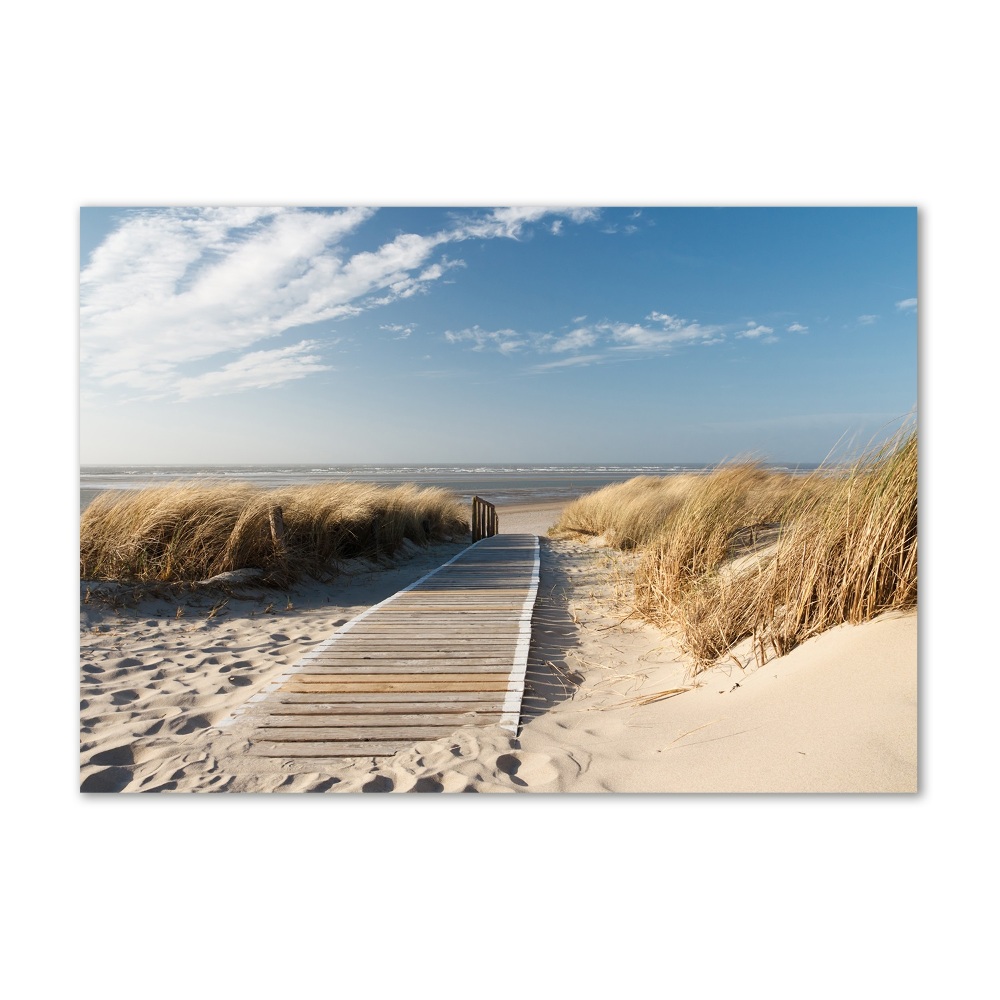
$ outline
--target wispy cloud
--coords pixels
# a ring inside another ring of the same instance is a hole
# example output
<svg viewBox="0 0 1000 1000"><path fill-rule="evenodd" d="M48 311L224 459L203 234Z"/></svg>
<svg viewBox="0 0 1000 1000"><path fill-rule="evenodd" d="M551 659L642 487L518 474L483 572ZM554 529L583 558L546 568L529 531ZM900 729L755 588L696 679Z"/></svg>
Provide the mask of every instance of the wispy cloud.
<svg viewBox="0 0 1000 1000"><path fill-rule="evenodd" d="M777 338L773 336L774 332L772 328L752 321L747 323L746 327L736 333L736 338L760 339L766 343L776 342Z"/></svg>
<svg viewBox="0 0 1000 1000"><path fill-rule="evenodd" d="M406 339L410 337L416 324L402 325L404 324L382 324L379 329L389 332L397 334L393 339L400 340Z"/></svg>
<svg viewBox="0 0 1000 1000"><path fill-rule="evenodd" d="M556 361L535 364L528 369L528 373L542 373L548 371L569 367L586 366L604 360L606 356L602 354L592 354L588 355L580 355L566 358Z"/></svg>
<svg viewBox="0 0 1000 1000"><path fill-rule="evenodd" d="M319 354L311 353L316 347L316 341L304 341L282 349L251 352L218 370L180 379L176 387L177 397L183 401L199 397L221 395L252 389L270 388L318 372L332 370L331 366L324 364Z"/></svg>
<svg viewBox="0 0 1000 1000"><path fill-rule="evenodd" d="M401 233L377 248L350 252L345 244L376 211L367 207L330 211L268 207L126 210L119 226L95 250L81 272L81 390L90 398L103 388L188 398L193 394L235 392L258 387L254 373L269 370L286 381L324 368L319 361L304 362L298 344L248 353L239 361L229 361L210 375L190 370L214 358L230 357L302 327L352 316L427 292L446 272L466 265L439 253L444 246L474 239L521 239L532 224L554 214L558 223L596 220L599 211L589 208L505 208L456 214L451 225L429 234ZM508 339L498 346L506 352L517 347ZM312 340L316 359L324 345Z"/></svg>
<svg viewBox="0 0 1000 1000"><path fill-rule="evenodd" d="M803 333L808 332L809 327L796 322L795 322L786 328L789 333Z"/></svg>
<svg viewBox="0 0 1000 1000"><path fill-rule="evenodd" d="M608 333L617 347L628 350L643 349L660 349L672 346L694 343L714 343L722 339L723 327L715 325L705 325L669 314L653 311L646 318L647 324L628 324L624 323L598 324L596 329Z"/></svg>
<svg viewBox="0 0 1000 1000"><path fill-rule="evenodd" d="M896 303L896 309L902 311L916 311L918 302L917 298L907 298Z"/></svg>
<svg viewBox="0 0 1000 1000"><path fill-rule="evenodd" d="M770 344L778 340L772 328L752 321L742 327L705 324L654 310L641 322L608 321L580 325L585 316L575 317L575 326L568 332L522 332L512 329L486 330L477 326L458 331L446 331L443 336L451 344L467 344L472 351L496 350L508 355L525 350L541 355L570 355L555 361L540 361L528 368L527 372L536 373L573 366L596 364L613 360L636 359L667 355L693 345L705 346L722 343L731 335ZM596 348L600 353L582 354L578 352Z"/></svg>
<svg viewBox="0 0 1000 1000"><path fill-rule="evenodd" d="M580 327L557 339L549 348L553 353L558 353L585 348L593 345L598 339L599 335L598 330Z"/></svg>
<svg viewBox="0 0 1000 1000"><path fill-rule="evenodd" d="M512 207L494 209L484 215L461 219L451 232L451 238L457 240L476 238L492 238L501 237L520 239L529 225L551 215L562 216L577 224L598 219L600 213L598 209L574 207Z"/></svg>
<svg viewBox="0 0 1000 1000"><path fill-rule="evenodd" d="M529 342L528 338L511 329L485 330L476 325L459 331L445 331L444 336L449 343L471 343L474 351L482 351L489 347L493 347L504 354L512 354Z"/></svg>
<svg viewBox="0 0 1000 1000"><path fill-rule="evenodd" d="M873 325L877 320L879 318L877 314L865 314L858 317L858 322L862 325Z"/></svg>

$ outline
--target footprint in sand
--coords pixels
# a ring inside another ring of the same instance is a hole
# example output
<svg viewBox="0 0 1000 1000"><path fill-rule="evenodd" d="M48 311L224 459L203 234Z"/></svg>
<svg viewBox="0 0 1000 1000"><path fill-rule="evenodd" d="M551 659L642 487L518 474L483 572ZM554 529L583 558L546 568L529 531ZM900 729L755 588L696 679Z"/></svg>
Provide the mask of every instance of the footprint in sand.
<svg viewBox="0 0 1000 1000"><path fill-rule="evenodd" d="M126 767L111 767L92 773L81 783L80 792L120 792L129 784L132 779L131 769Z"/></svg>
<svg viewBox="0 0 1000 1000"><path fill-rule="evenodd" d="M340 783L340 779L336 777L330 777L311 787L305 788L305 792L320 793L327 791L336 784Z"/></svg>
<svg viewBox="0 0 1000 1000"><path fill-rule="evenodd" d="M378 775L362 786L361 791L366 793L385 792L391 792L395 786L393 781L385 775Z"/></svg>
<svg viewBox="0 0 1000 1000"><path fill-rule="evenodd" d="M464 792L476 792L477 790L462 774L453 771L449 772L440 772L433 775L421 777L409 791L414 792L441 792L445 793Z"/></svg>
<svg viewBox="0 0 1000 1000"><path fill-rule="evenodd" d="M124 745L101 751L91 756L88 763L105 766L110 765L116 766L131 765L135 763L133 751L131 745Z"/></svg>
<svg viewBox="0 0 1000 1000"><path fill-rule="evenodd" d="M167 791L172 791L177 789L178 783L175 779L164 783L158 786L142 789L143 792L157 793Z"/></svg>
<svg viewBox="0 0 1000 1000"><path fill-rule="evenodd" d="M111 701L113 705L126 705L139 699L140 695L137 691L130 689L115 692L112 696Z"/></svg>
<svg viewBox="0 0 1000 1000"><path fill-rule="evenodd" d="M508 776L513 784L526 787L531 786L542 786L550 783L558 777L558 771L548 756L543 754L520 752L500 755L495 762L498 771Z"/></svg>
<svg viewBox="0 0 1000 1000"><path fill-rule="evenodd" d="M173 731L180 735L187 735L202 729L208 728L212 722L204 715L194 715L186 720L181 727Z"/></svg>
<svg viewBox="0 0 1000 1000"><path fill-rule="evenodd" d="M440 776L426 776L418 779L414 784L410 791L415 792L444 792L444 786L439 779Z"/></svg>

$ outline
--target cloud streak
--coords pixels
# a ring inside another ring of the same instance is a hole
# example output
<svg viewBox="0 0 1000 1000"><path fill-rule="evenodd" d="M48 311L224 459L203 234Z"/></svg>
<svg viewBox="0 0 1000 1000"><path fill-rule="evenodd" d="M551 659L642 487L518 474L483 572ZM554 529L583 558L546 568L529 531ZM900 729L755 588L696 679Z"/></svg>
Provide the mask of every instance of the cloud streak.
<svg viewBox="0 0 1000 1000"><path fill-rule="evenodd" d="M573 328L567 333L521 332L513 329L485 330L477 326L458 331L445 330L444 339L454 345L463 345L475 352L494 350L506 355L530 350L539 355L568 355L557 360L536 362L525 370L534 374L570 367L606 363L611 361L666 356L688 347L722 344L731 338L737 340L746 339L768 344L778 342L773 328L751 321L742 326L700 323L663 312L653 311L641 322L604 321L583 325L584 316L575 317ZM793 323L789 330L802 331L808 328Z"/></svg>
<svg viewBox="0 0 1000 1000"><path fill-rule="evenodd" d="M428 234L402 232L374 249L348 250L376 210L358 207L332 211L265 207L257 208L179 208L126 211L120 224L97 248L80 273L81 389L90 398L103 390L129 390L141 396L187 398L279 384L329 367L320 360L324 344L314 339L261 351L260 345L302 327L336 321L427 292L450 270L465 264L440 253L448 245L476 239L522 239L533 224L554 215L548 230L558 232L564 222L582 223L598 218L597 209L531 207L460 213L447 227ZM496 344L504 353L516 350L519 345L507 337ZM209 374L191 370L213 360L222 365ZM308 362L301 345L309 343Z"/></svg>
<svg viewBox="0 0 1000 1000"><path fill-rule="evenodd" d="M269 388L318 372L333 370L315 353L311 353L316 347L316 341L304 341L282 349L251 352L217 370L181 379L176 386L177 397L182 401L208 396L224 395L246 390Z"/></svg>

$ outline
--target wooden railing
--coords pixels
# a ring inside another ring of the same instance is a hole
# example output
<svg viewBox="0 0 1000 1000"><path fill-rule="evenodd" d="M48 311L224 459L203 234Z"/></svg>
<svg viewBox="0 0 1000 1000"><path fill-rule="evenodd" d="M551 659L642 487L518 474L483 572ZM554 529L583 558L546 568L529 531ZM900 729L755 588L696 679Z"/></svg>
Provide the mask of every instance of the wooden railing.
<svg viewBox="0 0 1000 1000"><path fill-rule="evenodd" d="M484 538L496 535L499 530L499 521L495 506L475 495L472 500L472 541L476 542Z"/></svg>

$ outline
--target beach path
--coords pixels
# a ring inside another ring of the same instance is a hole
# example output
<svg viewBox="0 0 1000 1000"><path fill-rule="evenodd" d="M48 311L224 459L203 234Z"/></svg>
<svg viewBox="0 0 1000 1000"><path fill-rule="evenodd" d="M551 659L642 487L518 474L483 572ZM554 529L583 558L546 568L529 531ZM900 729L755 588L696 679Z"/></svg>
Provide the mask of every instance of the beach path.
<svg viewBox="0 0 1000 1000"><path fill-rule="evenodd" d="M391 755L419 741L444 738L463 726L496 726L517 732L539 572L539 540L535 534L499 534L477 542L417 582L350 620L238 711L240 730L249 724L250 751L254 756L290 759Z"/></svg>

